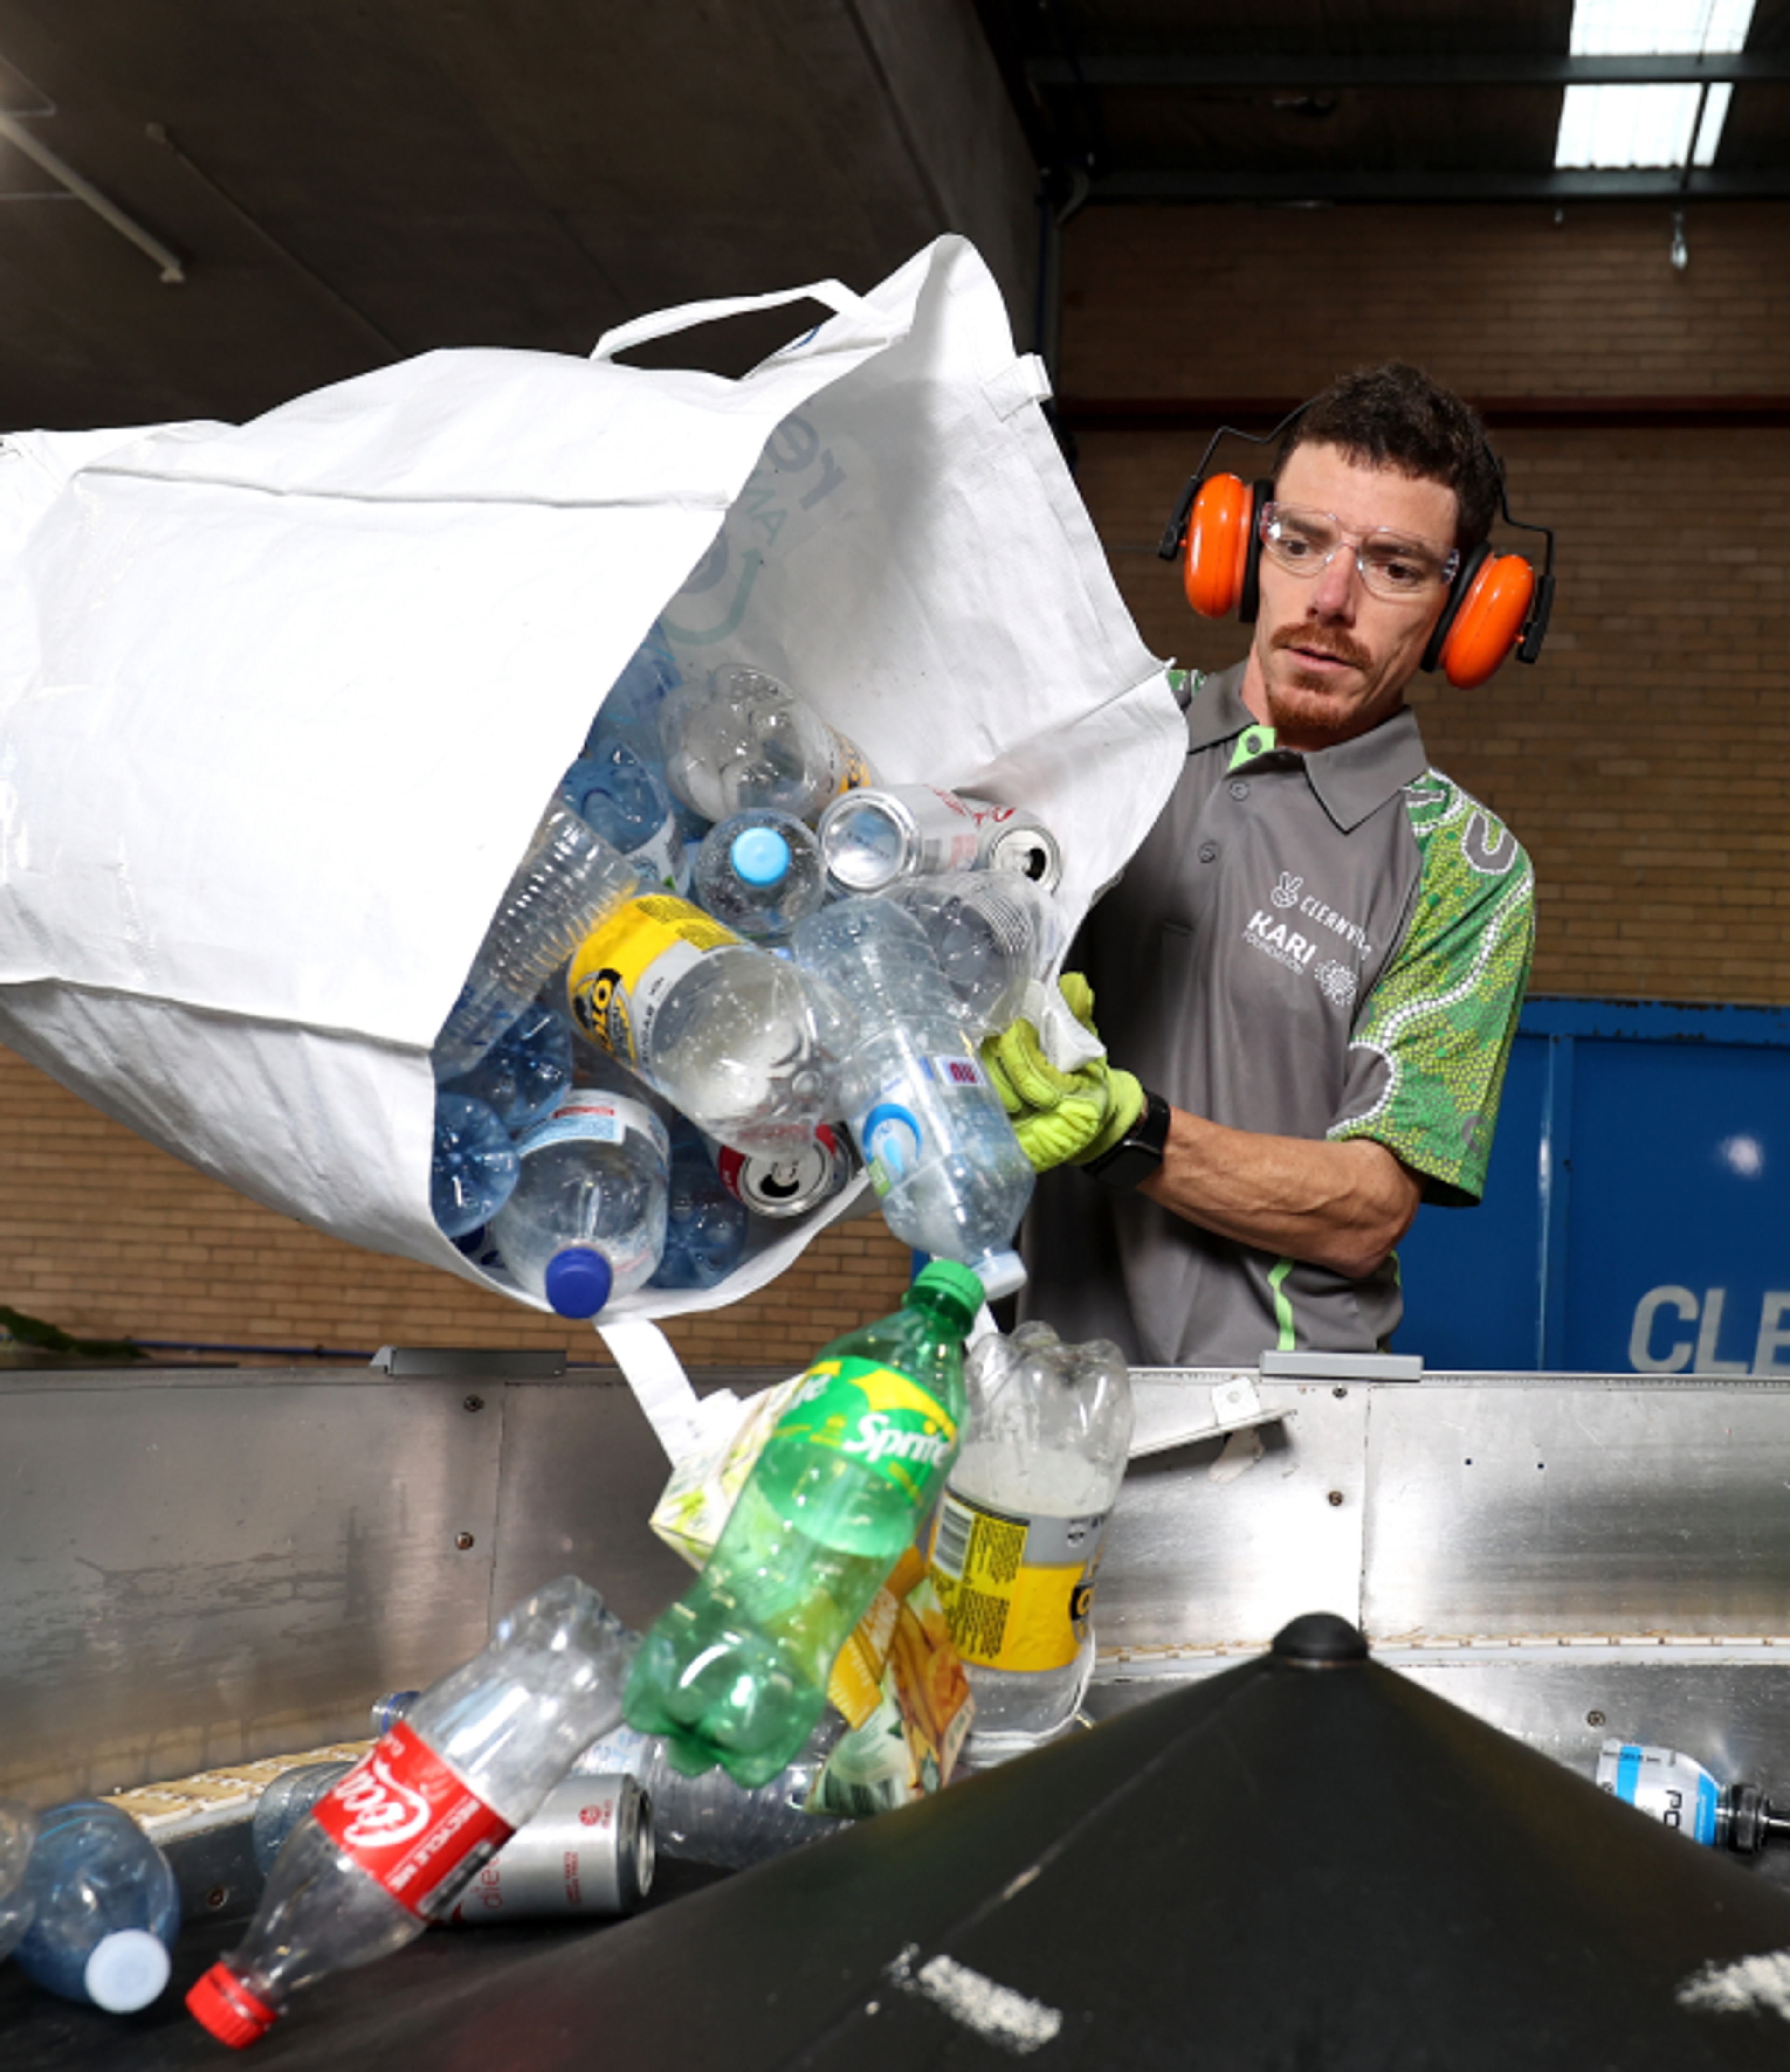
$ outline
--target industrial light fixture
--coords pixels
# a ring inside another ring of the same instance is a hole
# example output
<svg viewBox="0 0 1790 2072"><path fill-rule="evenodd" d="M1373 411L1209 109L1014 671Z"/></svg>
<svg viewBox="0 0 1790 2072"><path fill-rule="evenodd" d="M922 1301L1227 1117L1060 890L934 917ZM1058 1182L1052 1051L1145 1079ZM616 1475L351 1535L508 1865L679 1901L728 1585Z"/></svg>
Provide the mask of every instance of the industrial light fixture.
<svg viewBox="0 0 1790 2072"><path fill-rule="evenodd" d="M1557 168L1708 166L1713 163L1733 89L1727 81L1640 84L1569 85L1565 90L1554 162ZM1735 53L1744 48L1755 0L1574 0L1570 47L1573 56L1702 56Z"/></svg>

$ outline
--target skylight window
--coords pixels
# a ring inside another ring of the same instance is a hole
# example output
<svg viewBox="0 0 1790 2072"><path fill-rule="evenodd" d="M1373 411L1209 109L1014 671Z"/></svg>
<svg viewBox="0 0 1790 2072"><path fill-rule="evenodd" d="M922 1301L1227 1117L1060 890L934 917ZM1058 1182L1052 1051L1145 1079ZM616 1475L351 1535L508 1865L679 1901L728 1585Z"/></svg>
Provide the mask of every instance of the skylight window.
<svg viewBox="0 0 1790 2072"><path fill-rule="evenodd" d="M1555 158L1556 167L1669 167L1712 165L1731 96L1731 84L1569 85L1565 91ZM1729 55L1744 48L1755 0L1574 0L1570 47L1574 56Z"/></svg>

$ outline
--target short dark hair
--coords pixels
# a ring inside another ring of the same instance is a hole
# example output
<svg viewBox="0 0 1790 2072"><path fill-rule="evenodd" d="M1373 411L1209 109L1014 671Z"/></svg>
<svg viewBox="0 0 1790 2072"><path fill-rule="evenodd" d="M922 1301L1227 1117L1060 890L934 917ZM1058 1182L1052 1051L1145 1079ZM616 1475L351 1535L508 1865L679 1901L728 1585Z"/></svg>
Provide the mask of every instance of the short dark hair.
<svg viewBox="0 0 1790 2072"><path fill-rule="evenodd" d="M1277 480L1289 454L1302 444L1327 444L1336 447L1353 462L1393 469L1410 477L1435 480L1454 490L1457 497L1456 547L1468 553L1487 537L1501 504L1502 475L1478 414L1459 397L1410 364L1391 361L1343 375L1307 405L1283 438L1273 471Z"/></svg>

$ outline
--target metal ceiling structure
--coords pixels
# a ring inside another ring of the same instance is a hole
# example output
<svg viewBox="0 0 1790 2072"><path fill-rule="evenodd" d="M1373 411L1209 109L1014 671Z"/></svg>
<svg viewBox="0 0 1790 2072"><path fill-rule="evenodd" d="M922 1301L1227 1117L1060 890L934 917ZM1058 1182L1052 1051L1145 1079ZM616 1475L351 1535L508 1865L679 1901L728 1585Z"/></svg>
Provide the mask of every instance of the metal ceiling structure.
<svg viewBox="0 0 1790 2072"><path fill-rule="evenodd" d="M1056 175L1060 201L1283 204L1780 199L1790 196L1790 0L1759 0L1745 51L1708 58L1570 56L1571 0L1510 0L1496 8L1406 0L977 0L978 10L1039 162ZM1717 161L1712 166L1558 171L1553 162L1563 91L1570 84L1689 83L1735 87Z"/></svg>

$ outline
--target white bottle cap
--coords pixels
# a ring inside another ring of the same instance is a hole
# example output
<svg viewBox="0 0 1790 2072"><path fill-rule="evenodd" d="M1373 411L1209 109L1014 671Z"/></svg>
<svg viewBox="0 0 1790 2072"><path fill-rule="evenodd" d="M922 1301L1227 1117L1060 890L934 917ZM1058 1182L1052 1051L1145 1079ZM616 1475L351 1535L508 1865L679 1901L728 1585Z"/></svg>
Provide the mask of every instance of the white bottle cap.
<svg viewBox="0 0 1790 2072"><path fill-rule="evenodd" d="M1027 1281L1027 1271L1019 1254L1011 1249L989 1252L971 1263L971 1269L982 1282L986 1299L991 1302L1016 1291Z"/></svg>
<svg viewBox="0 0 1790 2072"><path fill-rule="evenodd" d="M96 1944L84 1967L84 1983L89 1998L105 2011L120 2013L133 2012L148 2005L161 1994L170 1976L170 1963L168 1951L156 1936L145 1929L129 1929L109 1934Z"/></svg>

